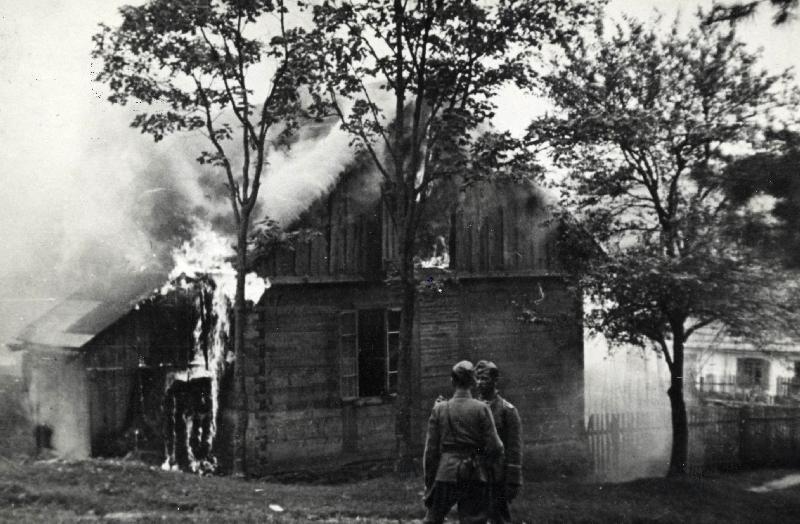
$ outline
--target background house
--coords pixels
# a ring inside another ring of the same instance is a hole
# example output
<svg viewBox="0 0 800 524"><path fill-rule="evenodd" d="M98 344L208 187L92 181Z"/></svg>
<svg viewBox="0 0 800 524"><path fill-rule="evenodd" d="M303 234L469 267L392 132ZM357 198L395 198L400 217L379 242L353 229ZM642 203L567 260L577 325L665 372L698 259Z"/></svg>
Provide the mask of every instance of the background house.
<svg viewBox="0 0 800 524"><path fill-rule="evenodd" d="M795 379L800 379L800 344L790 339L775 340L759 345L731 335L719 327L709 326L696 332L686 345L687 368L692 373L697 392L702 396L709 395L739 400L769 402L785 399L800 393L800 386Z"/></svg>

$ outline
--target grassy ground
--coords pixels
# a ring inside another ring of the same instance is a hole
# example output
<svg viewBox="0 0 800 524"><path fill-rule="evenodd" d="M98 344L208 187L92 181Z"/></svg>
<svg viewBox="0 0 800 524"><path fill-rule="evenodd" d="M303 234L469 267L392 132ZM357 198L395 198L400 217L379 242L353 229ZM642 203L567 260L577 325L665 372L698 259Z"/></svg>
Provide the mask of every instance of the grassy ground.
<svg viewBox="0 0 800 524"><path fill-rule="evenodd" d="M177 473L168 473L136 463L97 461L74 463L52 462L22 462L0 459L0 522L164 522L384 522L411 521L422 518L420 481L416 479L402 479L391 475L352 483L332 485L285 484L216 477L199 477ZM796 472L781 470L760 470L680 480L648 479L618 484L604 484L561 481L528 483L515 504L518 517L525 522L796 522L800 521L800 485L765 493L750 492L746 489Z"/></svg>

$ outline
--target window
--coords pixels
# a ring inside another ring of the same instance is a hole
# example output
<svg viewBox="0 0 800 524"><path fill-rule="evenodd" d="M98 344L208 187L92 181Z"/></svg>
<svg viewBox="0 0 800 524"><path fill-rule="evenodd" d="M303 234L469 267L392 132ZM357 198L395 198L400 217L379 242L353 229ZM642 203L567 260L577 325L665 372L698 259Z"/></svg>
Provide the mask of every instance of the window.
<svg viewBox="0 0 800 524"><path fill-rule="evenodd" d="M748 387L759 386L763 388L767 388L768 370L768 363L766 360L754 358L739 358L737 361L737 381L739 386Z"/></svg>
<svg viewBox="0 0 800 524"><path fill-rule="evenodd" d="M400 309L366 309L341 312L339 322L340 370L340 390L342 398L349 398L379 396L396 393L397 389L400 319L401 315Z"/></svg>

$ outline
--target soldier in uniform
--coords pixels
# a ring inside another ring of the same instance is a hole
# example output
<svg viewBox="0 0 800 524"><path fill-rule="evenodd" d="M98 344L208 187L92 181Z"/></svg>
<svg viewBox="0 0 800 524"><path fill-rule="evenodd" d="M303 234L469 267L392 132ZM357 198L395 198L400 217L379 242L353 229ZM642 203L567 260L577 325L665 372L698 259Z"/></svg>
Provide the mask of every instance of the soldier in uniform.
<svg viewBox="0 0 800 524"><path fill-rule="evenodd" d="M479 398L488 404L492 412L498 434L504 446L505 453L502 461L495 463L491 472L490 487L490 522L497 524L511 522L510 504L517 495L522 482L521 468L522 464L522 449L521 420L517 410L513 405L501 397L497 391L497 384L499 377L499 370L494 363L483 360L476 363L477 385L477 390Z"/></svg>
<svg viewBox="0 0 800 524"><path fill-rule="evenodd" d="M486 523L488 518L489 501L487 488L488 474L485 462L502 460L503 447L494 425L491 412L487 404L471 397L470 389L475 383L474 367L470 361L461 361L452 368L451 379L455 389L452 399L435 403L430 415L423 462L426 492L425 501L427 512L424 523L442 523L453 505L457 503L459 522L464 523Z"/></svg>

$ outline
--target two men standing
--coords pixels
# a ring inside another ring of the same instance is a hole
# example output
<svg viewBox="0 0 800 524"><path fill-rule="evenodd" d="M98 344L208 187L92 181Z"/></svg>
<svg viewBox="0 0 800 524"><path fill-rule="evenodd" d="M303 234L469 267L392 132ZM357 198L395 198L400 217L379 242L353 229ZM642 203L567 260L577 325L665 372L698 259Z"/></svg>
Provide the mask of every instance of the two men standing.
<svg viewBox="0 0 800 524"><path fill-rule="evenodd" d="M441 523L452 506L456 503L460 523L510 522L509 504L515 496L521 483L521 449L520 420L515 408L497 395L496 386L499 374L495 365L481 360L478 370L468 361L461 361L452 368L451 379L455 392L451 400L436 402L430 416L424 456L426 523ZM474 399L470 390L476 383L483 400Z"/></svg>

